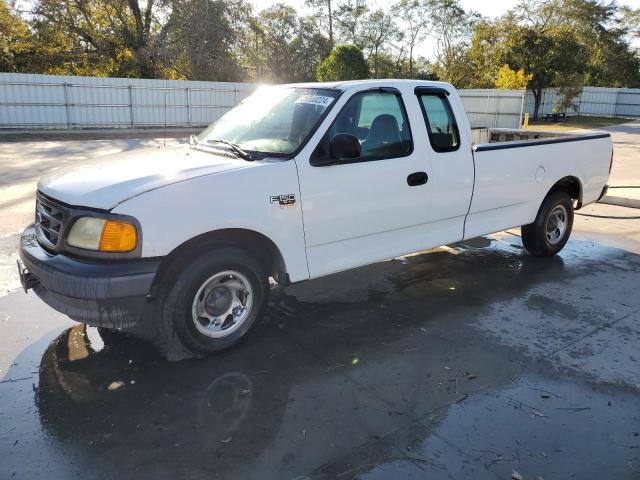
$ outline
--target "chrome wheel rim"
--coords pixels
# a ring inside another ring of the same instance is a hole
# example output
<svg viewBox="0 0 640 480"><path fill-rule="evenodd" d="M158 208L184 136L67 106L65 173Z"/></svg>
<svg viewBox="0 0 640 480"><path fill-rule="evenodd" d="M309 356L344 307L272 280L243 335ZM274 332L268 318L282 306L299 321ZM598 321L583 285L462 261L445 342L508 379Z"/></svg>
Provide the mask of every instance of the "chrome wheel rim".
<svg viewBox="0 0 640 480"><path fill-rule="evenodd" d="M565 235L567 228L568 211L563 205L558 205L553 209L546 222L546 236L547 240L551 245L555 245L561 242Z"/></svg>
<svg viewBox="0 0 640 480"><path fill-rule="evenodd" d="M229 270L215 274L206 280L197 291L192 304L192 315L194 325L199 333L211 338L223 338L238 330L246 321L251 311L253 303L253 291L250 283L246 276L236 271Z"/></svg>

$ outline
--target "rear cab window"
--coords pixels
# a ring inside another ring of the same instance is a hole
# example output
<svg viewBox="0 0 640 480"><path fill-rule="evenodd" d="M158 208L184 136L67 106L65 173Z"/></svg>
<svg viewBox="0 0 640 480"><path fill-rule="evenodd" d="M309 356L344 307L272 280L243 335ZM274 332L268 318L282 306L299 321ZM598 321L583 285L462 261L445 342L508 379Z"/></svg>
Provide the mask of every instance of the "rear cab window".
<svg viewBox="0 0 640 480"><path fill-rule="evenodd" d="M416 91L427 128L430 143L434 151L439 152L451 152L457 150L460 145L460 139L458 127L445 91L440 89L416 89Z"/></svg>

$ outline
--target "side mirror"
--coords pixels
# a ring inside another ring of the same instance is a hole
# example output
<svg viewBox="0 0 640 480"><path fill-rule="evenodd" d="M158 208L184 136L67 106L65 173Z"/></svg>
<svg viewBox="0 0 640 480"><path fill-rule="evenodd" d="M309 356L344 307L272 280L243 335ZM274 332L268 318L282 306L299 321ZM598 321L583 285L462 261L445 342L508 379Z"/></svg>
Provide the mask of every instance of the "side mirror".
<svg viewBox="0 0 640 480"><path fill-rule="evenodd" d="M331 158L335 160L346 159L352 159L360 157L361 153L361 146L359 141L355 136L348 134L342 133L334 136L331 141L330 146L330 152Z"/></svg>
<svg viewBox="0 0 640 480"><path fill-rule="evenodd" d="M332 139L329 146L329 156L324 152L324 148L319 148L324 144L320 143L310 158L310 164L315 167L321 167L339 164L341 159L351 159L358 158L361 154L361 148L359 140L355 136L348 134L337 134Z"/></svg>

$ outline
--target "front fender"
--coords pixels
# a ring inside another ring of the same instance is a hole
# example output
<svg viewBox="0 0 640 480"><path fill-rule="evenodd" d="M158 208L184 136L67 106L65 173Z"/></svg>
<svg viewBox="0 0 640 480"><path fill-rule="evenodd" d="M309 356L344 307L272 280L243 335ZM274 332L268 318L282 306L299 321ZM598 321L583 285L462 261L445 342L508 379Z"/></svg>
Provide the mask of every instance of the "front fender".
<svg viewBox="0 0 640 480"><path fill-rule="evenodd" d="M139 195L119 205L112 211L133 216L140 222L143 234L142 257L165 256L180 245L197 236L217 230L235 228L255 231L270 239L281 252L289 278L293 282L309 279L297 174L294 161L264 161L255 163L251 167L187 180ZM286 196L287 202L279 202L280 195Z"/></svg>

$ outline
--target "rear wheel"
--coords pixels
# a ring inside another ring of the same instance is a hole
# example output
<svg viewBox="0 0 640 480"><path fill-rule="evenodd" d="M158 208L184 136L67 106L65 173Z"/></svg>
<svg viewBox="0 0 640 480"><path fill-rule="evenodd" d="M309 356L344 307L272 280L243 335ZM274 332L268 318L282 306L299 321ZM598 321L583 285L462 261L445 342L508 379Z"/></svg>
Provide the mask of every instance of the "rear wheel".
<svg viewBox="0 0 640 480"><path fill-rule="evenodd" d="M549 256L557 254L566 244L571 234L574 216L573 201L565 191L558 190L550 194L543 202L535 220L532 224L521 227L523 245L533 256Z"/></svg>
<svg viewBox="0 0 640 480"><path fill-rule="evenodd" d="M262 265L249 254L240 249L223 247L206 254L187 263L172 279L162 306L162 319L166 331L176 334L185 348L195 354L209 354L232 347L245 338L261 316L267 304L269 291L267 275Z"/></svg>

